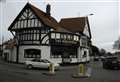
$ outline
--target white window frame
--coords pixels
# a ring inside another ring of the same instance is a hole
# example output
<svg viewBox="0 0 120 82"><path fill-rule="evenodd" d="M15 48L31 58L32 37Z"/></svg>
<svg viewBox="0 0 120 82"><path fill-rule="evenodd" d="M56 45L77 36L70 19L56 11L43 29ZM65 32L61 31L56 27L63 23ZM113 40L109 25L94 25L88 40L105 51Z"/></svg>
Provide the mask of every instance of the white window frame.
<svg viewBox="0 0 120 82"><path fill-rule="evenodd" d="M55 38L55 33L51 33L51 37L52 39Z"/></svg>
<svg viewBox="0 0 120 82"><path fill-rule="evenodd" d="M56 33L56 39L60 39L60 33Z"/></svg>

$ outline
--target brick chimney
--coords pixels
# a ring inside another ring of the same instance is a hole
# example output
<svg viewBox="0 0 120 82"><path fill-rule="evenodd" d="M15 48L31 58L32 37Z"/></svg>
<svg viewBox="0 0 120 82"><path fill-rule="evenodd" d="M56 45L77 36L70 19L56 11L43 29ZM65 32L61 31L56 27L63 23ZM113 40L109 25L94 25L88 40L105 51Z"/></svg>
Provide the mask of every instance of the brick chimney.
<svg viewBox="0 0 120 82"><path fill-rule="evenodd" d="M52 5L48 4L47 3L46 10L47 15L52 15L50 13L51 7L51 6Z"/></svg>

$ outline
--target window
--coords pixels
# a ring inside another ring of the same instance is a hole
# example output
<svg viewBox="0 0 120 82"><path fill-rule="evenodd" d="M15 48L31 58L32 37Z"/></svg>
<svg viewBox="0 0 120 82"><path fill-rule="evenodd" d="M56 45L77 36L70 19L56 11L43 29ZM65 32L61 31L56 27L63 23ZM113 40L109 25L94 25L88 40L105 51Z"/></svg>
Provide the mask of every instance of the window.
<svg viewBox="0 0 120 82"><path fill-rule="evenodd" d="M86 58L87 56L87 51L84 51L83 54L83 56L81 57Z"/></svg>
<svg viewBox="0 0 120 82"><path fill-rule="evenodd" d="M56 33L56 39L60 39L60 34L58 33Z"/></svg>
<svg viewBox="0 0 120 82"><path fill-rule="evenodd" d="M39 40L39 34L36 34L37 37L36 40Z"/></svg>
<svg viewBox="0 0 120 82"><path fill-rule="evenodd" d="M40 58L41 56L41 50L37 49L25 49L24 52L24 58Z"/></svg>
<svg viewBox="0 0 120 82"><path fill-rule="evenodd" d="M61 39L64 39L64 37L62 33L60 36Z"/></svg>
<svg viewBox="0 0 120 82"><path fill-rule="evenodd" d="M35 29L34 32L33 40L37 40L36 39Z"/></svg>
<svg viewBox="0 0 120 82"><path fill-rule="evenodd" d="M87 47L87 40L83 38L81 38L81 46Z"/></svg>
<svg viewBox="0 0 120 82"><path fill-rule="evenodd" d="M51 37L52 39L55 38L55 33L51 33Z"/></svg>
<svg viewBox="0 0 120 82"><path fill-rule="evenodd" d="M53 46L51 48L51 58L61 58L62 52L62 48L61 47Z"/></svg>
<svg viewBox="0 0 120 82"><path fill-rule="evenodd" d="M78 35L76 40L78 41L79 40L79 36Z"/></svg>
<svg viewBox="0 0 120 82"><path fill-rule="evenodd" d="M47 27L43 27L42 29L41 27L41 33L48 33L49 29Z"/></svg>
<svg viewBox="0 0 120 82"><path fill-rule="evenodd" d="M67 39L67 36L65 34L63 35L64 39Z"/></svg>
<svg viewBox="0 0 120 82"><path fill-rule="evenodd" d="M70 37L72 36L68 35L67 38L68 40L72 40L71 39Z"/></svg>
<svg viewBox="0 0 120 82"><path fill-rule="evenodd" d="M70 39L73 40L73 36L71 35L70 34Z"/></svg>
<svg viewBox="0 0 120 82"><path fill-rule="evenodd" d="M76 36L74 34L74 39L76 42Z"/></svg>
<svg viewBox="0 0 120 82"><path fill-rule="evenodd" d="M60 47L56 46L51 46L51 58L67 58L71 57L72 58L76 58L77 56L77 47L66 47L60 46L62 47L58 46Z"/></svg>

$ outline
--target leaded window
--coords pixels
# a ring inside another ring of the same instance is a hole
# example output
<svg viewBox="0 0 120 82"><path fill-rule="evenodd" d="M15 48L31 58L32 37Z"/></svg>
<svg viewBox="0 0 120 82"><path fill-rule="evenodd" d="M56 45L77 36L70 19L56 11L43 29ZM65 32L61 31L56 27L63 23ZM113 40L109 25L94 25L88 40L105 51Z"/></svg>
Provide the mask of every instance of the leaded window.
<svg viewBox="0 0 120 82"><path fill-rule="evenodd" d="M41 56L41 50L37 49L25 49L24 52L24 58L40 58Z"/></svg>

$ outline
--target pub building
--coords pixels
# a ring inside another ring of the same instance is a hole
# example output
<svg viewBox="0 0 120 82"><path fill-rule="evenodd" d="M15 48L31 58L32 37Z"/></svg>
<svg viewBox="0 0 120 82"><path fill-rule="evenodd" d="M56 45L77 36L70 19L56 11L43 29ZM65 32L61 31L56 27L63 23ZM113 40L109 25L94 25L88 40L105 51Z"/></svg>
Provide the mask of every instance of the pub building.
<svg viewBox="0 0 120 82"><path fill-rule="evenodd" d="M8 29L12 34L14 37L12 41L9 45L5 45L9 48L5 48L4 51L4 57L7 57L7 60L11 62L23 63L24 61L29 60L36 58L47 59L53 62L60 63L72 63L83 62L87 62L90 60L89 56L90 52L91 36L90 28L89 24L88 17L81 17L67 18L63 18L58 22L52 17L50 12L51 10L51 5L49 4L47 4L46 8L46 12L44 12L36 7L29 3L27 3L9 27Z"/></svg>

